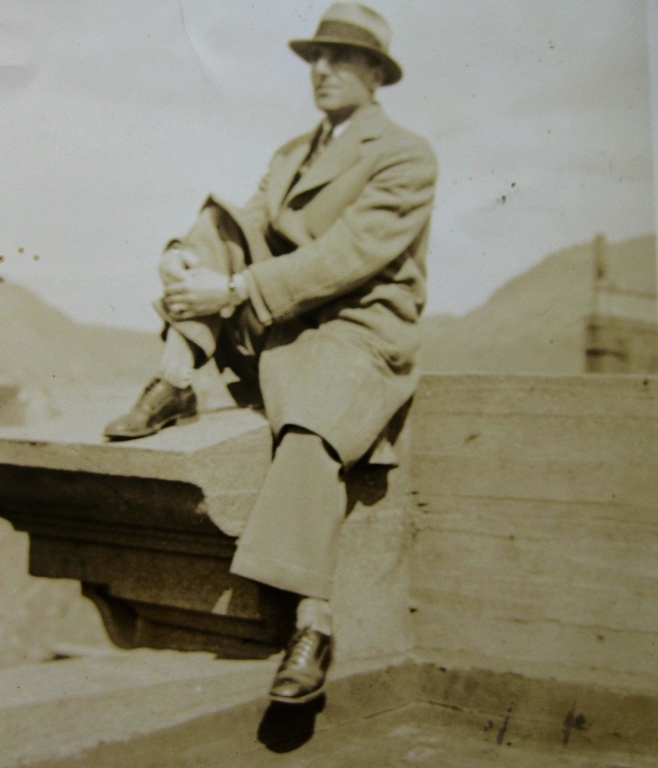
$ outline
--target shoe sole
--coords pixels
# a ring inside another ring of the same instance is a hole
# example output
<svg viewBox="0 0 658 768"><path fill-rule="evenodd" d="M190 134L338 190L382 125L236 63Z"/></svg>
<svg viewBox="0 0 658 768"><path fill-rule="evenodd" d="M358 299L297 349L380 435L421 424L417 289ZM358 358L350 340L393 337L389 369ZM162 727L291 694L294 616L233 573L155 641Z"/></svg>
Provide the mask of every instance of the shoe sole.
<svg viewBox="0 0 658 768"><path fill-rule="evenodd" d="M172 426L184 426L188 424L196 422L199 418L199 414L192 414L194 415L174 417L159 425L155 425L147 430L142 431L138 433L133 433L129 435L123 434L115 434L104 432L104 437L112 441L124 441L141 438L155 434L165 428Z"/></svg>
<svg viewBox="0 0 658 768"><path fill-rule="evenodd" d="M278 696L275 694L270 693L268 698L279 703L292 704L304 704L314 700L324 693L325 685L324 685L319 689L301 697L293 698Z"/></svg>

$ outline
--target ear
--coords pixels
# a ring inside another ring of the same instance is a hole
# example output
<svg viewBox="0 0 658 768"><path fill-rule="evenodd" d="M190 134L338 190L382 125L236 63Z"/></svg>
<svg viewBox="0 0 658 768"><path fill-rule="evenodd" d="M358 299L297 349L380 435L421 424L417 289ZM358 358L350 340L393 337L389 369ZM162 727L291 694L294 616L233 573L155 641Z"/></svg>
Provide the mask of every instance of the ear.
<svg viewBox="0 0 658 768"><path fill-rule="evenodd" d="M381 87L385 79L385 70L384 65L380 63L376 66L375 71L375 88Z"/></svg>
<svg viewBox="0 0 658 768"><path fill-rule="evenodd" d="M385 79L385 74L384 65L378 62L370 65L369 71L368 86L373 93L382 85Z"/></svg>

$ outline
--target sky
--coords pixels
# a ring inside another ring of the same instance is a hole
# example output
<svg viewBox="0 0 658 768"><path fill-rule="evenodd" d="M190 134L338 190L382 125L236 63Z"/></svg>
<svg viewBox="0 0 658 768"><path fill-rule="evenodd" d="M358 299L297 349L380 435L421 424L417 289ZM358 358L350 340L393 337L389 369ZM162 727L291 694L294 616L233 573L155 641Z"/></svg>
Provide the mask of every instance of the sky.
<svg viewBox="0 0 658 768"><path fill-rule="evenodd" d="M288 39L311 36L327 2L303 0L0 0L0 276L28 287L76 320L154 330L160 324L149 303L158 296L157 258L166 240L186 232L209 191L240 205L250 197L277 146L314 126L320 117L312 103L308 67L287 48ZM494 290L556 250L587 241L600 231L613 241L655 232L647 7L644 0L466 0L454 3L431 0L372 0L371 5L385 15L393 28L392 52L406 71L401 84L380 90L380 100L390 117L429 139L439 159L440 171L428 261L428 313L465 314L484 302Z"/></svg>

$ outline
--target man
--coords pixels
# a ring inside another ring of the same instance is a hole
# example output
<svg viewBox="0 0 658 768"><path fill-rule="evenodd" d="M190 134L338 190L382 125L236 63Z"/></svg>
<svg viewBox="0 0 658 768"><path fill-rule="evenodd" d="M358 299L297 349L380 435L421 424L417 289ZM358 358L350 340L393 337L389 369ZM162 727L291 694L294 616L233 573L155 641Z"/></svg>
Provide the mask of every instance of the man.
<svg viewBox="0 0 658 768"><path fill-rule="evenodd" d="M372 460L386 442L387 424L412 395L418 380L413 358L419 342L417 321L424 303L424 262L436 175L436 161L428 143L390 121L375 100L376 88L397 83L403 72L388 53L390 34L386 20L367 7L351 3L336 3L324 14L313 39L291 41L291 49L310 64L315 104L326 115L318 127L277 150L257 193L241 211L209 197L189 235L168 245L159 266L165 294L158 308L167 324L165 350L159 375L149 384L132 411L106 427L108 439L127 439L145 435L197 414L191 382L192 370L214 355L221 369L229 366L244 379L256 374L277 450L254 509L239 540L231 572L298 594L297 627L269 693L273 699L293 703L308 701L321 693L332 652L330 597L340 527L347 506L343 472L360 459Z"/></svg>

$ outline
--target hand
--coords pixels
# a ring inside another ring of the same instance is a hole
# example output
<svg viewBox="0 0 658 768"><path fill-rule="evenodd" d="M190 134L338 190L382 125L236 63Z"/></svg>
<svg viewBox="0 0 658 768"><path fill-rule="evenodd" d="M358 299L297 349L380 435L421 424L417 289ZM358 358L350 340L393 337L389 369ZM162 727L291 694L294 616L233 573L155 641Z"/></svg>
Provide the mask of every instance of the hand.
<svg viewBox="0 0 658 768"><path fill-rule="evenodd" d="M229 278L225 275L204 267L183 270L181 278L166 285L164 300L167 309L174 320L185 320L200 316L218 313L230 306Z"/></svg>
<svg viewBox="0 0 658 768"><path fill-rule="evenodd" d="M184 277L185 271L198 265L198 257L191 251L180 250L175 248L170 248L163 253L160 259L158 270L160 278L164 286L180 281Z"/></svg>

